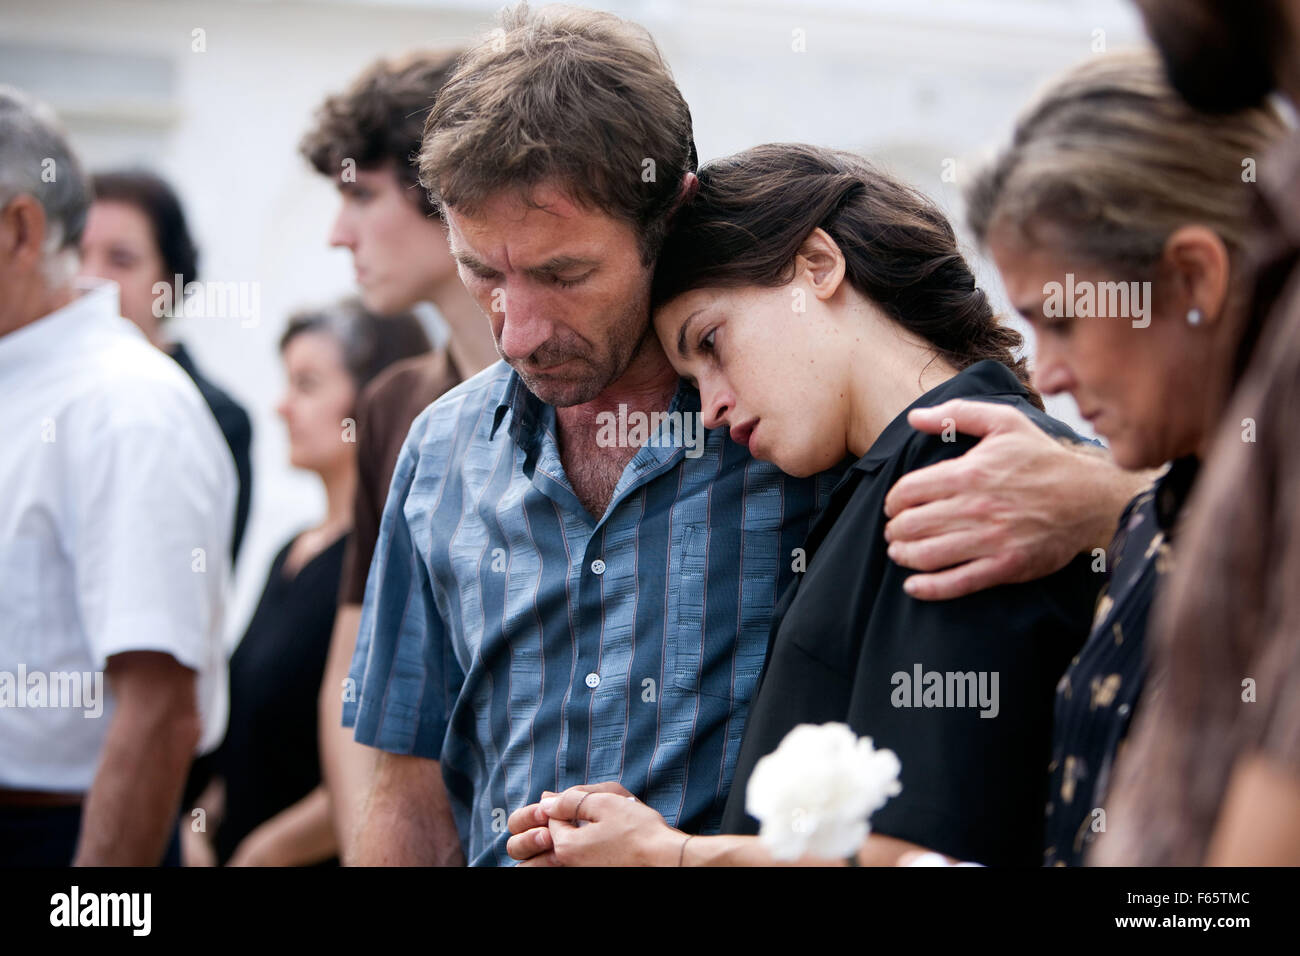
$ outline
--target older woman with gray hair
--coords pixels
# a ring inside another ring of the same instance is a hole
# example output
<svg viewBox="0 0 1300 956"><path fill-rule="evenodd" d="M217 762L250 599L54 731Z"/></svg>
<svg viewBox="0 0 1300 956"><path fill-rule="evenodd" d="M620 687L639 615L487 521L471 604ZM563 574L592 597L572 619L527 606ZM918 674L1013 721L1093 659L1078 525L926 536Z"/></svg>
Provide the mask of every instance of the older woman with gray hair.
<svg viewBox="0 0 1300 956"><path fill-rule="evenodd" d="M1045 394L1069 392L1124 469L1168 468L1125 509L1105 561L1108 583L1097 606L1091 637L1057 686L1044 863L1071 866L1085 862L1094 839L1107 830L1106 805L1114 764L1145 697L1147 617L1171 567L1185 521L1184 506L1241 368L1237 357L1262 303L1251 302L1248 262L1255 160L1286 134L1280 115L1264 106L1224 116L1196 112L1174 93L1155 54L1134 52L1096 57L1060 76L1018 121L1009 146L974 181L968 193L970 226L997 264L1011 302L1037 332L1035 383Z"/></svg>

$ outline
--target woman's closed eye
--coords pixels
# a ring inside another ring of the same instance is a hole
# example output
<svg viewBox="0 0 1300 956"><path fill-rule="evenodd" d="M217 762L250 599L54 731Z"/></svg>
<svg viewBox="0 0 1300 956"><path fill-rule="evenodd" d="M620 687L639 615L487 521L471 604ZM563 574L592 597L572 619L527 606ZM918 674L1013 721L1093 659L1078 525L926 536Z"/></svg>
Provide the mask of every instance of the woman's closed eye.
<svg viewBox="0 0 1300 956"><path fill-rule="evenodd" d="M716 336L717 328L715 326L702 336L697 347L699 351L711 354L716 354Z"/></svg>

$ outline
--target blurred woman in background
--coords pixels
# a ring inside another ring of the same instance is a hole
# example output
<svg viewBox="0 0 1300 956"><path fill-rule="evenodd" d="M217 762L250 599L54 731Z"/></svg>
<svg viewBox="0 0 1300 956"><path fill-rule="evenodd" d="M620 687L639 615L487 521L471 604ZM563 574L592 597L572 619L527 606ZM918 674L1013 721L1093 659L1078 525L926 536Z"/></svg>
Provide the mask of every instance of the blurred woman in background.
<svg viewBox="0 0 1300 956"><path fill-rule="evenodd" d="M287 424L291 465L317 473L325 487L326 512L319 524L296 535L275 556L263 594L230 663L230 716L226 740L211 762L213 778L195 804L205 812L205 829L182 825L187 864L304 865L332 862L338 850L320 770L317 740L317 701L334 620L344 549L352 523L354 491L357 479L355 405L362 388L390 363L428 351L431 346L418 320L409 314L381 318L368 312L355 299L292 316L279 344L289 385L277 411Z"/></svg>
<svg viewBox="0 0 1300 956"><path fill-rule="evenodd" d="M121 315L137 325L153 345L170 355L193 380L211 410L234 458L239 481L231 557L237 559L247 521L251 496L251 424L248 414L229 394L201 374L183 343L172 340L166 329L167 311L154 305L161 299L153 290L156 283L179 286L167 301L179 301L186 283L198 280L198 254L177 195L164 180L147 171L119 171L103 173L92 177L94 196L80 245L82 275L112 280L119 288Z"/></svg>

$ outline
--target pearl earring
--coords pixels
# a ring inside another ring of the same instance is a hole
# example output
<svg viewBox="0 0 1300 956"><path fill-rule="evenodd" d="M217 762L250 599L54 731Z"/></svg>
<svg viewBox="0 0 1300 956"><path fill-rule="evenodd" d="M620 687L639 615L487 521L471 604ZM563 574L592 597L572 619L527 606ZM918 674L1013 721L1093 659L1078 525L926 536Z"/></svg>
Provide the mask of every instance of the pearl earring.
<svg viewBox="0 0 1300 956"><path fill-rule="evenodd" d="M1192 307L1187 314L1187 321L1189 325L1194 326L1199 325L1203 318L1202 313L1198 308Z"/></svg>

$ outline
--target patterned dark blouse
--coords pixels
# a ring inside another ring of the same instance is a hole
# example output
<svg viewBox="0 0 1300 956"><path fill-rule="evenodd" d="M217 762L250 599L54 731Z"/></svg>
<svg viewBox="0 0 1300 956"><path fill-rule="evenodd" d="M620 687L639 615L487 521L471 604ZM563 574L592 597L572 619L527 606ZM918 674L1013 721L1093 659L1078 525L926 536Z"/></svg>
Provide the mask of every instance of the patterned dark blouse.
<svg viewBox="0 0 1300 956"><path fill-rule="evenodd" d="M1090 637L1057 686L1046 820L1045 865L1080 866L1092 841L1105 829L1104 801L1112 767L1125 741L1146 675L1145 637L1150 609L1157 588L1170 567L1170 546L1175 525L1198 470L1198 459L1189 456L1175 461L1155 484L1132 500L1120 518L1119 527L1108 552L1110 577L1099 598Z"/></svg>

